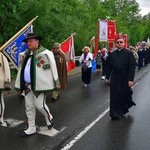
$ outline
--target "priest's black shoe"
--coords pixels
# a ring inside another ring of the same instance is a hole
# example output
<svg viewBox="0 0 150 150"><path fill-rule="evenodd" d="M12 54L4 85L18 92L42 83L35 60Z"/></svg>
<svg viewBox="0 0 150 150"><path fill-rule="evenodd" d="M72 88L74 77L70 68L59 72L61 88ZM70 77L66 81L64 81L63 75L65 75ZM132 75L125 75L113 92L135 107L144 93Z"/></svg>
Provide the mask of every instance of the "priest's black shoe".
<svg viewBox="0 0 150 150"><path fill-rule="evenodd" d="M119 117L113 117L110 119L115 120L119 120Z"/></svg>

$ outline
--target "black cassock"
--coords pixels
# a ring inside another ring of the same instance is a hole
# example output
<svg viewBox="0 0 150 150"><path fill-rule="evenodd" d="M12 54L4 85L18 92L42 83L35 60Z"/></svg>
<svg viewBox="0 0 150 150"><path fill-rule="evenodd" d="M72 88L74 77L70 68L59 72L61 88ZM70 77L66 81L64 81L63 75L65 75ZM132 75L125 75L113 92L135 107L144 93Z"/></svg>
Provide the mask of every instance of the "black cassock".
<svg viewBox="0 0 150 150"><path fill-rule="evenodd" d="M136 104L132 101L132 95L133 91L132 90L128 85L128 81L133 81L134 79L135 70L136 66L136 62L132 52L126 49L122 49L121 51L117 50L111 53L109 57L108 56L107 64L106 79L110 79L110 116L113 117L121 117L126 114L129 110L129 108Z"/></svg>

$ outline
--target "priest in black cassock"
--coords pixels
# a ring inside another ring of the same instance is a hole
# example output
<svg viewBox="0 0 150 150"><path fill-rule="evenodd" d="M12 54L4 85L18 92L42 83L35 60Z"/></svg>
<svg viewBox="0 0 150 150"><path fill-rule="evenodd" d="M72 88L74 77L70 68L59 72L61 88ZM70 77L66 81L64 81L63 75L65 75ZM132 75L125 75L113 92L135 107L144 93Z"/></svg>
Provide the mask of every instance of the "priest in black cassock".
<svg viewBox="0 0 150 150"><path fill-rule="evenodd" d="M118 37L120 38L116 39L116 46L117 50L116 50L109 55L107 62L106 81L105 79L106 84L110 85L110 116L112 119L113 120L117 120L125 115L133 105L136 105L132 99L132 96L133 92L131 88L134 84L134 79L136 64L136 62L132 52L127 49L123 48L125 47L125 42L123 38L122 37Z"/></svg>

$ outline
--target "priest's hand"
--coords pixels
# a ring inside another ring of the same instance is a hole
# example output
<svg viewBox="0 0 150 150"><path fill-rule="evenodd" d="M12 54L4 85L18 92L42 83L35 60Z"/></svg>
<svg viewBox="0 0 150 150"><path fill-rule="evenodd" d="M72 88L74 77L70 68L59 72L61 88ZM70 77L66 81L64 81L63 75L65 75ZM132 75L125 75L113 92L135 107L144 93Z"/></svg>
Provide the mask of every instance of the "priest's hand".
<svg viewBox="0 0 150 150"><path fill-rule="evenodd" d="M105 85L110 85L110 81L107 79L105 79Z"/></svg>
<svg viewBox="0 0 150 150"><path fill-rule="evenodd" d="M128 81L128 86L131 87L135 84L134 83L133 81Z"/></svg>

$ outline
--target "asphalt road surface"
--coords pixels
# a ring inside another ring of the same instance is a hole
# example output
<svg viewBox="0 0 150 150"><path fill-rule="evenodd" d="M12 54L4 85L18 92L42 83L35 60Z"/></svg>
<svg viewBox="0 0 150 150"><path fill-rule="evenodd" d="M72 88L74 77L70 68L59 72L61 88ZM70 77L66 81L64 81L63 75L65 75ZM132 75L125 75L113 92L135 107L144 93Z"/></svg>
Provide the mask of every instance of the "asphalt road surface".
<svg viewBox="0 0 150 150"><path fill-rule="evenodd" d="M63 150L67 149L76 150L132 150L149 150L150 144L150 134L149 130L150 122L149 116L150 112L149 105L150 107L150 99L149 101L150 93L150 72L149 74L150 68L149 66L142 69L136 73L136 80L137 82L133 89L134 93L133 98L137 105L137 106L131 108L129 113L123 118L118 121L111 121L109 114L109 87L105 86L104 82L100 79L100 74L93 73L91 83L89 87L83 89L80 74L69 78L68 90L63 91L59 100L53 103L51 100L51 94L47 94L47 103L54 118L53 121L55 127L49 131L46 127L44 118L37 110L36 120L37 130L37 134L27 137L20 137L19 134L22 129L24 129L26 119L24 103L24 99L19 99L17 94L5 95L5 118L6 126L0 126L0 150L57 150L61 149Z"/></svg>

